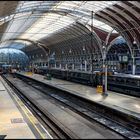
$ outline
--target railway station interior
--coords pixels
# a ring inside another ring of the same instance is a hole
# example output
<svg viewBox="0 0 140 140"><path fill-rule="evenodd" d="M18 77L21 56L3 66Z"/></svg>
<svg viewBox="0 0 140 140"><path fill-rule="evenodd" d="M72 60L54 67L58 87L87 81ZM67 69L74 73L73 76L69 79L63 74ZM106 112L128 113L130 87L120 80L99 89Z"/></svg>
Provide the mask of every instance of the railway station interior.
<svg viewBox="0 0 140 140"><path fill-rule="evenodd" d="M0 139L140 139L140 1L0 1Z"/></svg>

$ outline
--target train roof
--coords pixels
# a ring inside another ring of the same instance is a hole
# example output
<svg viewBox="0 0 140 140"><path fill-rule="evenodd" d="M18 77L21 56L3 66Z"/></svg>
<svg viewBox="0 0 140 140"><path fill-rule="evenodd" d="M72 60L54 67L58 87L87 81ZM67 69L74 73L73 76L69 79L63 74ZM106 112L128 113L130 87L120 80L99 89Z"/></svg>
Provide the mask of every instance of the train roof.
<svg viewBox="0 0 140 140"><path fill-rule="evenodd" d="M83 73L87 74L91 74L91 72L88 72L76 70L69 70L67 71L74 72ZM51 68L53 70L66 71L68 70L64 69ZM99 72L101 71L93 71L93 74Z"/></svg>
<svg viewBox="0 0 140 140"><path fill-rule="evenodd" d="M140 79L140 75L136 75L128 74L118 73L120 74L114 74L113 76L119 77L130 78Z"/></svg>

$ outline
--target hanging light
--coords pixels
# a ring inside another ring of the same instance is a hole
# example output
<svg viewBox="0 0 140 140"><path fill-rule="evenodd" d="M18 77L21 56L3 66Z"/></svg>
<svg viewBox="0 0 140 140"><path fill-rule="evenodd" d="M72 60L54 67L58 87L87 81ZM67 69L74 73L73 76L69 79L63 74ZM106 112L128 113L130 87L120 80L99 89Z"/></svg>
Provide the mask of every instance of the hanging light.
<svg viewBox="0 0 140 140"><path fill-rule="evenodd" d="M70 48L69 53L71 53L72 52Z"/></svg>
<svg viewBox="0 0 140 140"><path fill-rule="evenodd" d="M133 44L135 45L136 43L136 39L134 38Z"/></svg>
<svg viewBox="0 0 140 140"><path fill-rule="evenodd" d="M83 51L85 51L85 46L83 46Z"/></svg>
<svg viewBox="0 0 140 140"><path fill-rule="evenodd" d="M105 49L105 46L103 44L103 49Z"/></svg>

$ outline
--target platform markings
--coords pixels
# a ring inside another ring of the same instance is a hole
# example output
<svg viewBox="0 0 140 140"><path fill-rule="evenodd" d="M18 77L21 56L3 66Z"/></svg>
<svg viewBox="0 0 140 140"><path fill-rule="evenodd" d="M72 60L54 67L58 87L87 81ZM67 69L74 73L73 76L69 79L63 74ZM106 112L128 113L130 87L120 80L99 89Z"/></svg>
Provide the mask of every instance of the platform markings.
<svg viewBox="0 0 140 140"><path fill-rule="evenodd" d="M45 138L43 134L38 128L36 125L40 124L36 118L35 118L31 112L23 103L20 99L19 100L21 101L19 102L18 103L17 98L19 98L19 97L16 97L18 96L14 94L16 93L13 93L16 99L16 100L19 105L21 107L25 114L32 124L36 129L38 133L39 133L42 138L42 139L46 139ZM47 133L49 136L49 138L53 139L53 137L48 133ZM41 125L41 126L43 129L44 130L46 129ZM45 132L46 132L46 131L45 130Z"/></svg>
<svg viewBox="0 0 140 140"><path fill-rule="evenodd" d="M7 92L11 94L17 103L23 111L26 116L35 128L40 135L42 139L46 139L46 137L47 135L47 138L52 139L54 138L49 134L49 132L43 127L44 126L40 124L37 119L33 116L32 112L28 109L20 99L13 91L7 84L6 82L5 84L5 82L1 80L4 86L6 86L6 89L11 92ZM40 125L42 129L46 132L46 134L41 132L36 125Z"/></svg>
<svg viewBox="0 0 140 140"><path fill-rule="evenodd" d="M53 139L53 138L49 133L43 126L41 123L40 125L50 138ZM25 107L28 111L29 113L33 115L31 111L25 106Z"/></svg>
<svg viewBox="0 0 140 140"><path fill-rule="evenodd" d="M25 123L24 119L22 118L12 118L11 121L11 123Z"/></svg>
<svg viewBox="0 0 140 140"><path fill-rule="evenodd" d="M34 122L31 117L30 117L25 109L25 107L21 100L19 98L19 102L17 99L18 99L17 95L14 95L16 94L12 92L12 94L15 96L13 96L16 101L25 114L28 119L29 119L32 124L36 129L37 131L40 135L42 139L46 139L45 138L38 128L36 126L34 123Z"/></svg>

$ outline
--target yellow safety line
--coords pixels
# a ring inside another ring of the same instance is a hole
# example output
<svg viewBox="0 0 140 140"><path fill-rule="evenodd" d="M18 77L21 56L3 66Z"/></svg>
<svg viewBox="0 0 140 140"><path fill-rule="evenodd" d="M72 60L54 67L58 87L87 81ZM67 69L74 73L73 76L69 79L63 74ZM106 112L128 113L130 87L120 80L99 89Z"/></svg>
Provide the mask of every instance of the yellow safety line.
<svg viewBox="0 0 140 140"><path fill-rule="evenodd" d="M17 98L20 99L17 97L15 98L16 97L14 97L16 100L20 107L21 107L25 114L28 118L32 124L36 129L42 138L42 139L46 139L45 138L38 128L37 128L32 120L26 112L25 110L16 98ZM23 102L20 100L22 102L23 106L24 106ZM15 94L15 96L16 96L16 95Z"/></svg>
<svg viewBox="0 0 140 140"><path fill-rule="evenodd" d="M11 89L8 89L6 88L7 90L9 90L11 95L12 95L18 104L20 106L29 120L29 119L33 126L35 127L39 134L40 134L41 137L42 137L42 139L45 139L45 137L43 136L43 134L40 132L40 130L35 126L34 122L32 121L32 119L30 119L29 115L26 113L25 109L22 107L22 105L25 106L21 100L20 99L15 93L13 95L11 93L12 91ZM22 105L19 103L18 99L21 101ZM3 82L2 82L3 83ZM14 95L14 96L13 96Z"/></svg>

